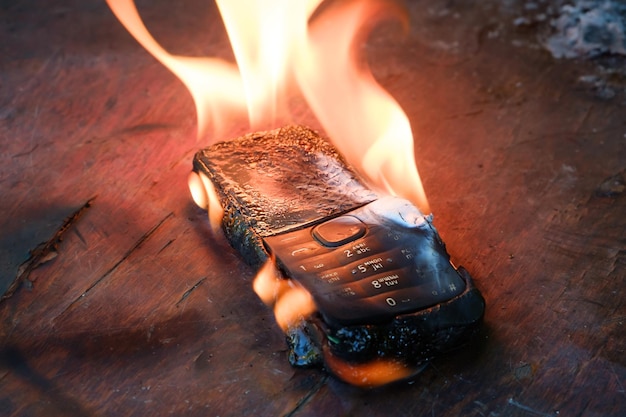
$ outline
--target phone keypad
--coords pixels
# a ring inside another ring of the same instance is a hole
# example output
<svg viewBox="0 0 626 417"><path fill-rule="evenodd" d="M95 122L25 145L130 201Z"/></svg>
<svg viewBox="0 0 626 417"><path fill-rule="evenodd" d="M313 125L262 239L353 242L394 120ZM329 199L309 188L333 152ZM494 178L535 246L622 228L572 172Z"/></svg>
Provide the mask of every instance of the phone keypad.
<svg viewBox="0 0 626 417"><path fill-rule="evenodd" d="M279 264L291 278L298 282L310 292L317 303L320 313L329 321L344 325L370 323L388 320L402 313L417 311L447 300L461 293L465 287L465 283L444 254L443 248L438 249L434 231L429 228L405 228L368 224L354 215L343 215L316 226L264 238L268 248L276 257Z"/></svg>

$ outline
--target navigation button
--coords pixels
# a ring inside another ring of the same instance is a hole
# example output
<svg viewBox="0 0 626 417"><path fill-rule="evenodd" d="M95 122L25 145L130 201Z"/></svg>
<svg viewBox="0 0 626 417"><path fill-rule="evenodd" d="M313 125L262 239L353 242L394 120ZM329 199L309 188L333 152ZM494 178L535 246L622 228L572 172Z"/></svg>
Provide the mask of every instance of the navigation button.
<svg viewBox="0 0 626 417"><path fill-rule="evenodd" d="M364 236L366 231L366 225L354 216L345 215L330 220L324 223L319 225L313 229L313 235L319 242L328 247L337 247Z"/></svg>

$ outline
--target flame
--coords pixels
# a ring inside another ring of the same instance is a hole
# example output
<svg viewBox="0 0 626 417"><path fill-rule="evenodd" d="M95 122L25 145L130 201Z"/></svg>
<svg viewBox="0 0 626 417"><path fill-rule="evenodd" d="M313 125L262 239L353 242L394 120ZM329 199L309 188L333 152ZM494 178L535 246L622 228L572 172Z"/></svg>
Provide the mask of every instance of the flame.
<svg viewBox="0 0 626 417"><path fill-rule="evenodd" d="M188 180L188 185L195 203L200 207L207 210L210 226L214 234L221 231L221 224L224 214L224 210L220 202L216 191L212 183L204 173L192 171L189 175Z"/></svg>
<svg viewBox="0 0 626 417"><path fill-rule="evenodd" d="M289 64L293 54L298 46L298 37L293 35L300 32L302 27L306 28L306 17L310 10L311 4L319 2L284 0L263 0L259 1L241 0L215 0L221 13L242 77L242 81L246 96L249 118L251 127L256 130L266 127L272 127L278 119L288 114L286 87L289 77Z"/></svg>
<svg viewBox="0 0 626 417"><path fill-rule="evenodd" d="M369 68L358 55L359 48L364 42L373 23L389 17L399 18L406 26L408 17L397 4L382 0L360 1L335 2L312 22L304 47L300 48L299 61L296 71L299 84L309 104L341 153L376 187L410 200L425 213L431 212L415 164L412 133L408 118L399 105L376 81Z"/></svg>
<svg viewBox="0 0 626 417"><path fill-rule="evenodd" d="M242 86L241 77L236 66L224 60L213 58L201 58L172 55L162 48L150 34L141 19L133 0L106 0L109 6L115 15L125 27L143 47L165 66L173 72L185 85L193 97L197 111L198 125L198 136L202 137L207 133L209 125L213 125L217 132L225 130L226 122L245 108L245 96Z"/></svg>
<svg viewBox="0 0 626 417"><path fill-rule="evenodd" d="M317 310L311 295L308 291L290 279L285 279L277 269L273 259L268 259L258 272L253 283L253 288L258 297L268 306L273 308L275 319L285 334L291 328L298 325ZM364 363L353 363L347 362L333 355L326 343L322 348L326 367L336 376L346 382L355 386L370 388L381 386L396 381L406 379L416 374L423 369L424 365L416 366L410 366L402 361L384 358L377 358Z"/></svg>
<svg viewBox="0 0 626 417"><path fill-rule="evenodd" d="M237 65L221 59L189 57L170 54L155 41L142 21L133 0L106 0L114 14L143 47L178 77L190 91L196 106L198 122L198 137L205 140L211 126L214 138L221 138L227 127L247 113L250 127L255 130L270 128L289 118L289 99L299 92L305 99L336 147L374 189L410 200L424 213L431 213L415 163L412 131L408 117L394 99L375 79L361 51L374 24L389 18L397 19L407 28L407 14L395 2L387 0L351 0L328 2L321 0L216 0L231 42ZM254 290L265 303L273 308L277 323L285 331L316 311L311 295L299 285L280 276L272 259L267 261L254 280ZM342 379L359 386L376 386L407 377L416 371L396 361L379 359L363 364L350 364L342 361L325 350L325 359L331 370ZM221 224L223 210L211 182L204 174L193 172L188 179L194 201L209 212L210 223L215 232Z"/></svg>
<svg viewBox="0 0 626 417"><path fill-rule="evenodd" d="M273 308L275 318L280 327L284 331L297 324L311 314L317 310L313 300L309 292L293 281L282 277L276 268L273 260L269 259L260 270L254 280L253 285L253 289L262 301L267 305Z"/></svg>
<svg viewBox="0 0 626 417"><path fill-rule="evenodd" d="M381 386L396 381L406 379L416 374L423 367L410 367L401 362L390 359L379 358L365 363L355 364L346 362L336 357L327 349L324 349L324 356L326 364L329 368L336 376L352 385L367 388L371 388Z"/></svg>
<svg viewBox="0 0 626 417"><path fill-rule="evenodd" d="M145 27L132 0L106 0L119 20L146 50L178 76L190 91L196 105L199 137L206 137L210 124L214 129L214 137L219 137L229 123L247 111L251 129L275 127L278 122L288 117L289 90L299 90L339 150L372 187L410 200L426 214L430 211L415 163L412 132L408 118L399 105L376 81L364 59L359 53L373 25L382 19L395 18L407 26L407 16L396 3L385 0L353 0L325 3L320 0L297 1L289 0L216 0L233 48L238 66L221 59L189 57L170 54L158 44Z"/></svg>

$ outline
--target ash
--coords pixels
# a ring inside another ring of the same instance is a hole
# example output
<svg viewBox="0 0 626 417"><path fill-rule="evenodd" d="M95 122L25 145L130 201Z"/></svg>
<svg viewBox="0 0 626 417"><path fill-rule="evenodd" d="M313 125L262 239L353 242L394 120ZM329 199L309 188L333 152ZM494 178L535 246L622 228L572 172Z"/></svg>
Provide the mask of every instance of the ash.
<svg viewBox="0 0 626 417"><path fill-rule="evenodd" d="M603 54L613 54L626 55L626 4L619 0L576 0L573 5L569 4L561 6L558 16L550 22L554 33L544 41L544 45L555 58L591 58Z"/></svg>

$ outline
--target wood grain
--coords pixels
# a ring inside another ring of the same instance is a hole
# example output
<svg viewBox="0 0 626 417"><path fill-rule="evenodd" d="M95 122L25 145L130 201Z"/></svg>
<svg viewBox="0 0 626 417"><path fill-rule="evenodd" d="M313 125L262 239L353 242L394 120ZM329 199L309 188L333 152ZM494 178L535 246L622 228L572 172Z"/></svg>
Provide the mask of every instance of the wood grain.
<svg viewBox="0 0 626 417"><path fill-rule="evenodd" d="M0 265L2 292L15 282L20 267L43 242L54 242L56 257L42 257L0 304L0 414L10 416L269 415L600 416L626 416L626 342L624 336L626 284L626 196L619 192L604 198L595 192L606 179L626 169L625 59L604 57L591 61L555 61L537 42L542 28L513 25L525 2L409 2L412 29L403 37L393 25L378 29L366 48L374 73L405 109L414 128L417 160L437 225L456 263L468 268L488 301L485 328L476 345L434 363L411 382L367 392L344 385L319 370L298 370L288 366L283 338L270 313L251 291L252 272L220 236L212 235L204 214L193 205L185 184L193 153L204 144L196 140L194 106L184 86L133 41L101 1L5 2L0 6L0 170L1 208ZM139 6L156 38L177 53L231 56L214 4L188 0L169 12L165 0ZM293 121L319 127L310 114L297 100ZM579 77L593 74L615 93L611 98ZM91 201L79 217L64 229L64 221ZM234 136L246 131L244 125L229 132Z"/></svg>

